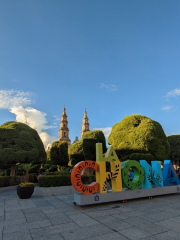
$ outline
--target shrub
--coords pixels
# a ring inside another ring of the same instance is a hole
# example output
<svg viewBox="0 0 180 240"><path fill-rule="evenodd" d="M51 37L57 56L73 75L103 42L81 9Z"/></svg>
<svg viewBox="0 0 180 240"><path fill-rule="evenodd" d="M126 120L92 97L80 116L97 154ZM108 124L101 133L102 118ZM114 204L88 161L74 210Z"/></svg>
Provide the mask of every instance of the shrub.
<svg viewBox="0 0 180 240"><path fill-rule="evenodd" d="M67 175L61 176L63 175L47 175L49 176L44 176L39 178L39 187L48 187L65 186L69 186L71 185L70 174L69 176ZM82 182L85 184L89 184L93 182L94 181L96 181L96 177L94 176L90 176L82 175L81 178L82 178Z"/></svg>
<svg viewBox="0 0 180 240"><path fill-rule="evenodd" d="M46 152L47 161L51 161L51 153L49 150L47 151Z"/></svg>
<svg viewBox="0 0 180 240"><path fill-rule="evenodd" d="M42 167L44 168L40 168L39 172L41 173L46 171L46 168Z"/></svg>
<svg viewBox="0 0 180 240"><path fill-rule="evenodd" d="M2 176L4 177L0 177L0 187L4 187L11 186L19 185L21 182L25 182L25 176L12 176L14 177L8 176Z"/></svg>
<svg viewBox="0 0 180 240"><path fill-rule="evenodd" d="M48 171L52 172L56 172L57 170L57 165L51 165L48 170Z"/></svg>
<svg viewBox="0 0 180 240"><path fill-rule="evenodd" d="M62 142L56 141L52 143L52 146L50 154L52 163L55 165L66 166L68 166L69 159L68 154L68 146L67 142L63 141Z"/></svg>
<svg viewBox="0 0 180 240"><path fill-rule="evenodd" d="M96 143L102 143L103 147L103 152L104 154L107 150L106 146L106 142L105 137L102 131L98 130L92 130L94 131L89 131L84 134L83 139L83 151L85 158L85 160L96 160Z"/></svg>
<svg viewBox="0 0 180 240"><path fill-rule="evenodd" d="M37 178L37 174L36 173L33 173L29 174L29 182L37 183L38 182Z"/></svg>
<svg viewBox="0 0 180 240"><path fill-rule="evenodd" d="M30 163L37 164L42 162L46 157L46 155L44 147L42 142L36 130L33 129L25 124L17 122L7 122L0 126L0 164L1 168L5 169L11 167L11 176L15 176L15 168L17 163Z"/></svg>
<svg viewBox="0 0 180 240"><path fill-rule="evenodd" d="M53 172L45 172L46 176L55 175L62 175L62 176L66 175L70 175L70 172L66 170L62 171L58 172L60 171Z"/></svg>
<svg viewBox="0 0 180 240"><path fill-rule="evenodd" d="M177 162L179 166L180 164L180 135L169 135L171 136L167 136L167 139L170 145L170 155L169 157L172 162L177 164Z"/></svg>
<svg viewBox="0 0 180 240"><path fill-rule="evenodd" d="M19 186L22 187L30 187L34 186L34 183L33 183L27 182L29 183L20 183Z"/></svg>
<svg viewBox="0 0 180 240"><path fill-rule="evenodd" d="M108 139L108 143L113 146L120 160L127 155L131 155L133 153L137 153L152 154L156 160L163 160L168 158L169 152L169 144L165 134L162 127L159 123L141 115L133 115L125 117L121 122L115 124L113 127Z"/></svg>
<svg viewBox="0 0 180 240"><path fill-rule="evenodd" d="M127 160L131 160L130 159L131 154L127 154L129 155L126 155L120 158L120 161L123 162Z"/></svg>
<svg viewBox="0 0 180 240"><path fill-rule="evenodd" d="M141 160L145 160L150 163L150 162L154 160L154 156L151 154L136 153L132 153L134 154L131 154L129 159L132 160L137 160L137 161Z"/></svg>
<svg viewBox="0 0 180 240"><path fill-rule="evenodd" d="M55 175L47 175L49 176L44 176L39 178L39 187L49 187L64 186L69 186L71 185L70 174L69 176Z"/></svg>
<svg viewBox="0 0 180 240"><path fill-rule="evenodd" d="M71 166L75 166L78 162L85 160L85 158L83 152L83 141L81 140L77 142L72 144L69 148L68 151L70 161L71 165Z"/></svg>
<svg viewBox="0 0 180 240"><path fill-rule="evenodd" d="M95 175L89 176L91 175L82 175L81 177L83 184L91 184L91 183L96 181L96 176Z"/></svg>
<svg viewBox="0 0 180 240"><path fill-rule="evenodd" d="M12 177L8 176L4 176L6 177L0 177L0 187L4 187L11 186L10 181L11 183Z"/></svg>

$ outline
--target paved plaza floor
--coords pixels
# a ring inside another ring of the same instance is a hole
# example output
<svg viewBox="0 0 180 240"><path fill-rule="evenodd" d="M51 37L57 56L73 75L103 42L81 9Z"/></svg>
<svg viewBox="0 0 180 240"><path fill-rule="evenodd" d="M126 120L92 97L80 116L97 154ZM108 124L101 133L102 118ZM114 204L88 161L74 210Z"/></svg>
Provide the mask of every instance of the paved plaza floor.
<svg viewBox="0 0 180 240"><path fill-rule="evenodd" d="M129 239L136 240L140 239L153 240L180 239L180 194L156 197L151 200L145 199L132 200L127 203L115 203L84 207L83 211L79 206L73 207L73 194L47 197L38 197L32 196L32 198L27 200L21 200L17 198L16 191L8 191L10 192L0 193L0 240L29 240L33 239L42 240L79 240L83 239L94 240L122 240Z"/></svg>

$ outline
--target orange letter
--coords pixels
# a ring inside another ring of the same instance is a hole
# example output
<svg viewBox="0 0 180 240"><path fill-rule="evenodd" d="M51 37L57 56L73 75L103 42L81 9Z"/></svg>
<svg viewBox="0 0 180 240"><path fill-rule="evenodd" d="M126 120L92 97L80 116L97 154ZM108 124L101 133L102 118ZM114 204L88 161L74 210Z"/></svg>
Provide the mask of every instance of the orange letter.
<svg viewBox="0 0 180 240"><path fill-rule="evenodd" d="M92 194L96 192L97 192L97 183L95 182L91 183L90 185L86 186L82 183L81 176L82 171L86 168L91 168L95 170L93 171L97 171L97 163L93 161L89 161L90 160L86 161L82 161L76 164L73 169L71 173L71 182L73 187L78 191L84 194L89 195L87 194Z"/></svg>

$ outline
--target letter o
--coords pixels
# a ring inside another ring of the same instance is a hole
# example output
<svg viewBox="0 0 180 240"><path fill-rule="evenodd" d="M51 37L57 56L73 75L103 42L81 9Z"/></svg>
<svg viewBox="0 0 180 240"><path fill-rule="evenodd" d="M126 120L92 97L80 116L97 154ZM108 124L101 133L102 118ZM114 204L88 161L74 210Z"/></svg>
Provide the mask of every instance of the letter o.
<svg viewBox="0 0 180 240"><path fill-rule="evenodd" d="M122 177L123 185L128 188L133 190L141 188L144 181L144 171L142 167L138 161L133 160L129 160L122 163L121 164ZM131 181L129 178L128 174L129 170L132 166L134 173L134 179Z"/></svg>

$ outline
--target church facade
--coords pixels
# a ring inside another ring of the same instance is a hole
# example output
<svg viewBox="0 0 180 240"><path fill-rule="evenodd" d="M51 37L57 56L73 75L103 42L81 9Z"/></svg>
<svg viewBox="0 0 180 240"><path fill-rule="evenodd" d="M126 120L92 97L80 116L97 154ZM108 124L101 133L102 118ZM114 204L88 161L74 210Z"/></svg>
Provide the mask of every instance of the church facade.
<svg viewBox="0 0 180 240"><path fill-rule="evenodd" d="M63 112L61 117L59 133L58 141L66 141L68 144L68 148L71 144L71 140L69 138L69 131L67 118L66 109L64 106L63 111ZM88 120L86 109L85 109L82 125L81 138L82 139L84 134L86 133L84 132L90 131L89 128L89 118ZM79 141L78 137L76 137L75 141L73 143L77 142Z"/></svg>

